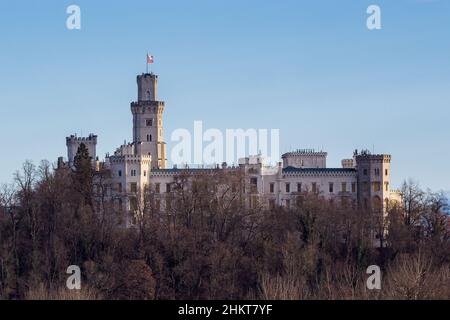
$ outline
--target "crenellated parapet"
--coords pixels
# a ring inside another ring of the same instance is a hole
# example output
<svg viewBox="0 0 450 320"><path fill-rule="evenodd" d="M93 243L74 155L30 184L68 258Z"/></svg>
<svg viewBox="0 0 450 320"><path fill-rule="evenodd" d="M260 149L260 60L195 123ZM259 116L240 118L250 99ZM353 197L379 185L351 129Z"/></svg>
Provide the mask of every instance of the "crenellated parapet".
<svg viewBox="0 0 450 320"><path fill-rule="evenodd" d="M289 152L282 155L283 165L284 168L288 167L303 168L326 168L326 163L327 153L322 151L317 152L312 149L299 149L293 152Z"/></svg>
<svg viewBox="0 0 450 320"><path fill-rule="evenodd" d="M365 162L380 163L390 163L391 161L391 155L387 154L360 154L362 155L357 155L355 156L356 164Z"/></svg>
<svg viewBox="0 0 450 320"><path fill-rule="evenodd" d="M123 163L132 164L139 164L150 165L151 163L151 159L152 159L151 155L115 155L109 157L109 162L111 165L118 164L125 164Z"/></svg>
<svg viewBox="0 0 450 320"><path fill-rule="evenodd" d="M327 152L321 151L316 151L313 149L297 149L297 150L283 154L282 157L293 156L307 155L312 156L327 156Z"/></svg>
<svg viewBox="0 0 450 320"><path fill-rule="evenodd" d="M72 135L68 137L66 137L66 143L79 143L81 142L97 144L97 135L91 134L87 137L77 137L76 135Z"/></svg>
<svg viewBox="0 0 450 320"><path fill-rule="evenodd" d="M139 101L137 102L131 102L130 106L133 114L138 113L146 113L159 114L163 114L165 105L164 101Z"/></svg>

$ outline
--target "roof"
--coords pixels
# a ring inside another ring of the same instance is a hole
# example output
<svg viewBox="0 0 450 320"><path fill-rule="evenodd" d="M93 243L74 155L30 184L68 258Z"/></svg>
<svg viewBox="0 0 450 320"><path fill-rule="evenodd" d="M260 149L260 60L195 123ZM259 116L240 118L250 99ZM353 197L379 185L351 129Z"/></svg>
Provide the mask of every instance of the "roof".
<svg viewBox="0 0 450 320"><path fill-rule="evenodd" d="M151 170L151 174L168 174L189 173L195 174L204 173L210 173L218 170L222 170L219 168L171 168L167 169L153 169Z"/></svg>

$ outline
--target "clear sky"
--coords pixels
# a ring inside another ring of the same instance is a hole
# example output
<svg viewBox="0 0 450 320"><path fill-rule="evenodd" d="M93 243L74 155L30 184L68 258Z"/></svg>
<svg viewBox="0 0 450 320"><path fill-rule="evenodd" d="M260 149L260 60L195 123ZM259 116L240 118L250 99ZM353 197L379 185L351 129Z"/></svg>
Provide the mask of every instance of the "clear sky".
<svg viewBox="0 0 450 320"><path fill-rule="evenodd" d="M166 101L165 136L170 148L170 133L177 128L192 129L194 120L202 120L206 128L280 128L281 151L297 148L322 148L329 153L328 166L340 166L340 160L351 156L354 149L367 148L376 152L392 154L393 185L398 187L405 178L415 178L425 188L450 190L450 0L341 0L270 0L97 1L75 0L20 1L0 1L0 135L1 139L0 182L11 181L13 173L27 158L37 163L42 159L54 161L61 155L66 156L65 139L67 135L93 132L99 135L98 153L102 158L126 140L131 141L131 116L129 103L136 98L136 74L145 71L145 56L147 49L156 57L153 71L160 75L159 97ZM381 6L382 30L370 31L366 28L366 9L371 3ZM81 6L81 30L67 30L66 25L66 7L72 4Z"/></svg>

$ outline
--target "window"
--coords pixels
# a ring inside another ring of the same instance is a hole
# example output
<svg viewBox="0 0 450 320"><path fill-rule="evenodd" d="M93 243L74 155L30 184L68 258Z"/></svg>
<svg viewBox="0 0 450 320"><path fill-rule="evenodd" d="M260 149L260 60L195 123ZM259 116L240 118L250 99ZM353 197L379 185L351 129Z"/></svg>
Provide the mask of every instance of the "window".
<svg viewBox="0 0 450 320"><path fill-rule="evenodd" d="M347 192L347 183L346 182L342 182L341 187L341 191L343 192Z"/></svg>
<svg viewBox="0 0 450 320"><path fill-rule="evenodd" d="M171 185L172 184L168 183L166 185L166 193L170 193L171 191Z"/></svg>
<svg viewBox="0 0 450 320"><path fill-rule="evenodd" d="M389 191L389 184L387 181L385 184L385 191Z"/></svg>
<svg viewBox="0 0 450 320"><path fill-rule="evenodd" d="M297 183L297 192L302 192L302 184L301 183Z"/></svg>
<svg viewBox="0 0 450 320"><path fill-rule="evenodd" d="M153 126L153 119L146 119L146 126L149 127Z"/></svg>
<svg viewBox="0 0 450 320"><path fill-rule="evenodd" d="M374 192L379 192L381 189L380 182L374 182L373 185Z"/></svg>
<svg viewBox="0 0 450 320"><path fill-rule="evenodd" d="M333 193L334 185L333 183L329 183L329 192L332 193Z"/></svg>
<svg viewBox="0 0 450 320"><path fill-rule="evenodd" d="M274 183L270 183L270 193L274 193L274 189L275 187Z"/></svg>
<svg viewBox="0 0 450 320"><path fill-rule="evenodd" d="M145 169L143 172L144 177L145 177L147 173Z"/></svg>
<svg viewBox="0 0 450 320"><path fill-rule="evenodd" d="M257 207L258 202L257 197L258 196L251 196L250 199L250 208L252 209L256 209Z"/></svg>
<svg viewBox="0 0 450 320"><path fill-rule="evenodd" d="M257 193L257 180L259 180L255 177L251 177L253 178L250 178L250 192L253 193Z"/></svg>
<svg viewBox="0 0 450 320"><path fill-rule="evenodd" d="M131 171L131 176L136 176L136 171L137 170L133 169Z"/></svg>
<svg viewBox="0 0 450 320"><path fill-rule="evenodd" d="M285 187L286 189L286 193L290 193L290 183L286 183Z"/></svg>
<svg viewBox="0 0 450 320"><path fill-rule="evenodd" d="M382 206L383 204L381 199L379 198L381 197L376 196L374 198L373 196L372 202L372 206L374 210L380 212L382 210Z"/></svg>
<svg viewBox="0 0 450 320"><path fill-rule="evenodd" d="M160 193L160 183L156 183L155 186L155 193Z"/></svg>
<svg viewBox="0 0 450 320"><path fill-rule="evenodd" d="M121 177L122 176L122 172L120 169L118 172L118 176Z"/></svg>
<svg viewBox="0 0 450 320"><path fill-rule="evenodd" d="M271 210L275 209L275 200L273 199L269 199L269 209Z"/></svg>
<svg viewBox="0 0 450 320"><path fill-rule="evenodd" d="M137 199L135 197L131 197L130 200L130 210L132 211L136 211L137 209Z"/></svg>
<svg viewBox="0 0 450 320"><path fill-rule="evenodd" d="M149 135L148 133L147 137L147 141L150 142L152 141L152 135Z"/></svg>
<svg viewBox="0 0 450 320"><path fill-rule="evenodd" d="M367 169L363 169L363 175L367 175Z"/></svg>
<svg viewBox="0 0 450 320"><path fill-rule="evenodd" d="M388 169L385 169L385 174L387 177L388 173Z"/></svg>
<svg viewBox="0 0 450 320"><path fill-rule="evenodd" d="M352 192L355 193L356 191L356 184L354 181L352 184Z"/></svg>
<svg viewBox="0 0 450 320"><path fill-rule="evenodd" d="M380 169L379 168L375 168L374 170L375 176L379 176L380 174Z"/></svg>
<svg viewBox="0 0 450 320"><path fill-rule="evenodd" d="M137 191L137 183L131 183L130 186L130 190L132 193L136 193Z"/></svg>
<svg viewBox="0 0 450 320"><path fill-rule="evenodd" d="M316 182L313 182L312 185L312 192L315 193L317 192L317 186Z"/></svg>
<svg viewBox="0 0 450 320"><path fill-rule="evenodd" d="M368 182L363 182L363 190L364 192L368 192L369 190L369 186Z"/></svg>

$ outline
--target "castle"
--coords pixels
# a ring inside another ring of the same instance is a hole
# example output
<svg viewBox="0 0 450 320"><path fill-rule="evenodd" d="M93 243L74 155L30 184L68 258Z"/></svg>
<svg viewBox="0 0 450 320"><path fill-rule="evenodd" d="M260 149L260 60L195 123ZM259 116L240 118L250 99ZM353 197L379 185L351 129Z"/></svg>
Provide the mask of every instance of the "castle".
<svg viewBox="0 0 450 320"><path fill-rule="evenodd" d="M352 158L342 160L342 168L326 168L327 153L308 149L298 150L283 154L282 161L275 166L266 165L262 156L252 156L238 160L240 165L231 167L225 165L212 169L168 168L164 132L163 114L165 106L164 102L158 100L158 76L152 73L137 75L137 101L131 103L131 111L133 118L133 142L119 146L112 156L107 154L104 162L99 162L96 155L97 136L92 134L87 137L70 136L66 138L68 160L65 164L61 157L58 162L60 165L67 164L72 167L78 149L82 143L87 148L97 170L101 167L109 172L110 196L117 200L118 205L130 211L136 210L140 200L139 194L152 184L154 192L164 198L164 194L170 193L172 184L177 176L184 172L208 172L208 170L229 170L242 172L250 187L247 192L247 206L252 207L257 205L268 208L279 206L290 207L298 194L304 192L313 192L329 200L351 201L365 208L370 208L385 212L390 202L399 200L399 193L390 189L390 170L391 156L386 154L371 154L367 151L355 151Z"/></svg>

